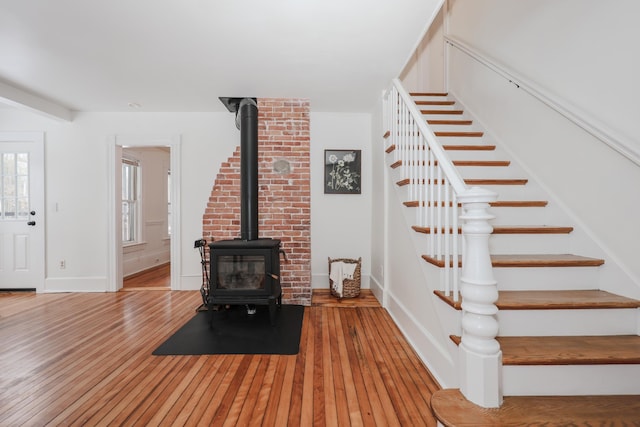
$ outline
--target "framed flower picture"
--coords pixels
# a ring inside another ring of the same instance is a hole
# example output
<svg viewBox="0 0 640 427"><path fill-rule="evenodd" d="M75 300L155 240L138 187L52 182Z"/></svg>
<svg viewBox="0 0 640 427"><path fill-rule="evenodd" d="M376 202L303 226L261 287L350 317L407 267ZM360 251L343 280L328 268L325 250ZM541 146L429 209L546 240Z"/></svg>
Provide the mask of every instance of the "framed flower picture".
<svg viewBox="0 0 640 427"><path fill-rule="evenodd" d="M361 194L361 150L340 150L326 149L324 156L324 194Z"/></svg>

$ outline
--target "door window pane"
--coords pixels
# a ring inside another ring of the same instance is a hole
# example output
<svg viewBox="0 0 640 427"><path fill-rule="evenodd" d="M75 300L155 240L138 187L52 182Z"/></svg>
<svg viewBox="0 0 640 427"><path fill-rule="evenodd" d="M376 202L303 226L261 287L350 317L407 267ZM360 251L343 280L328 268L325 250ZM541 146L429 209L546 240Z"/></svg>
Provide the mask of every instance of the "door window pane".
<svg viewBox="0 0 640 427"><path fill-rule="evenodd" d="M0 220L24 220L28 219L29 207L30 203L29 198L29 157L28 153L0 153L0 180L1 184L0 189Z"/></svg>

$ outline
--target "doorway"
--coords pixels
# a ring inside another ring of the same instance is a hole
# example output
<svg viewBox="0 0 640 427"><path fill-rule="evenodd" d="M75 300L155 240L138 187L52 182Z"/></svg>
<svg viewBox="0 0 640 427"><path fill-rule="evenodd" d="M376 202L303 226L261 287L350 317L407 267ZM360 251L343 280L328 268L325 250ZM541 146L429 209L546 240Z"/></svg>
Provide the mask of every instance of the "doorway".
<svg viewBox="0 0 640 427"><path fill-rule="evenodd" d="M170 263L171 215L170 186L171 180L170 157L170 148L163 146L136 146L134 147L123 147L121 163L122 171L122 214L121 218L123 270L123 290L165 290L170 288Z"/></svg>
<svg viewBox="0 0 640 427"><path fill-rule="evenodd" d="M117 291L124 287L124 276L151 273L151 278L143 276L136 279L139 283L164 274L170 264L170 274L169 285L171 290L180 290L180 221L179 185L180 171L180 136L150 137L127 135L114 135L109 138L108 169L110 173L109 186L109 270L108 291ZM155 170L155 180L162 179L162 183L150 182L148 177L143 179L142 173ZM133 184L138 186L138 201L126 189ZM168 164L154 164L154 159L167 159ZM132 171L138 174L136 179L130 180ZM139 208L137 213L132 210L137 202ZM147 287L152 290L166 285ZM123 199L123 194L127 195L130 199ZM127 160L128 168L123 160Z"/></svg>

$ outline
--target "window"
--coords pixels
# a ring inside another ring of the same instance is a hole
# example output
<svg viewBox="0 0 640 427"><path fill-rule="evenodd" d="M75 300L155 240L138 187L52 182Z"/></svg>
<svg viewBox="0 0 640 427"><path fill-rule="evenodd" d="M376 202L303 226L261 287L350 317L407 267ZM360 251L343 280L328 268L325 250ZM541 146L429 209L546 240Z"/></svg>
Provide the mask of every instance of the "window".
<svg viewBox="0 0 640 427"><path fill-rule="evenodd" d="M29 213L29 157L28 153L0 153L0 219L7 220L27 220Z"/></svg>
<svg viewBox="0 0 640 427"><path fill-rule="evenodd" d="M140 167L138 161L122 158L122 238L123 244L129 244L137 242L140 240L139 224L140 220Z"/></svg>

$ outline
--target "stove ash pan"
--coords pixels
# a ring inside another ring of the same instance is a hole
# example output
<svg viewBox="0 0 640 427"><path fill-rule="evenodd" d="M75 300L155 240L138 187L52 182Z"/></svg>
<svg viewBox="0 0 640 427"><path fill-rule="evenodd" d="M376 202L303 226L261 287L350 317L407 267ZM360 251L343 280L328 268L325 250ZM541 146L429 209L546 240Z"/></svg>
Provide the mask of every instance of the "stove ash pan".
<svg viewBox="0 0 640 427"><path fill-rule="evenodd" d="M208 304L211 311L215 305L230 305L245 304L268 305L273 324L276 308L281 305L280 262L280 240L274 239L259 239L255 240L226 240L209 243L210 269Z"/></svg>

